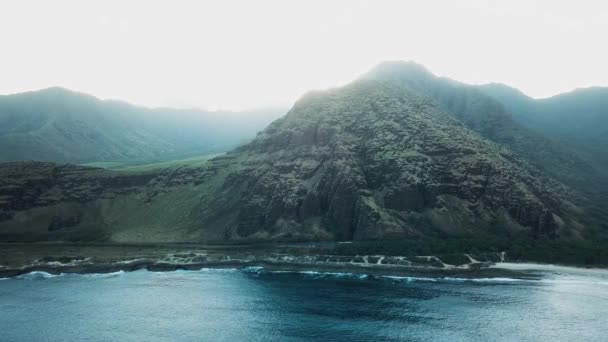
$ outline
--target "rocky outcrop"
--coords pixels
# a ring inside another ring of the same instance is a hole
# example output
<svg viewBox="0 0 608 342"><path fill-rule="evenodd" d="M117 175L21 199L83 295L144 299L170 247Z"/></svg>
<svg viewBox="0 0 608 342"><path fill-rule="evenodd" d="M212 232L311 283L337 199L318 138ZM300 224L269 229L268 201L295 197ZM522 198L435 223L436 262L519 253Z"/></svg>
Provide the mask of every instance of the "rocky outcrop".
<svg viewBox="0 0 608 342"><path fill-rule="evenodd" d="M200 221L221 225L227 239L371 239L443 234L471 234L481 231L522 231L539 236L556 236L567 219L567 189L554 181L543 177L538 171L506 149L486 140L467 128L452 116L437 108L432 101L386 83L366 80L356 82L343 88L305 95L284 118L278 120L260 133L254 141L211 163L221 163L230 171L217 194L202 202ZM231 214L230 219L219 220L217 213Z"/></svg>

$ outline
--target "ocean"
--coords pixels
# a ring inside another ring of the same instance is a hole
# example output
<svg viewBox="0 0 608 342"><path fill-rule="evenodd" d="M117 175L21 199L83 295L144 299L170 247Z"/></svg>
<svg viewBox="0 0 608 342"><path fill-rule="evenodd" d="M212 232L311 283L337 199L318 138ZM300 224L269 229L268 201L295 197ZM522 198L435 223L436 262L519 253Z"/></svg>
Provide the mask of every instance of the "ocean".
<svg viewBox="0 0 608 342"><path fill-rule="evenodd" d="M271 272L254 267L243 269L204 269L197 271L151 272L142 270L128 273L52 275L40 272L0 280L0 341L350 341L606 341L608 337L608 272L557 267L531 272L529 277L468 279L450 278L376 277L363 274L306 272Z"/></svg>

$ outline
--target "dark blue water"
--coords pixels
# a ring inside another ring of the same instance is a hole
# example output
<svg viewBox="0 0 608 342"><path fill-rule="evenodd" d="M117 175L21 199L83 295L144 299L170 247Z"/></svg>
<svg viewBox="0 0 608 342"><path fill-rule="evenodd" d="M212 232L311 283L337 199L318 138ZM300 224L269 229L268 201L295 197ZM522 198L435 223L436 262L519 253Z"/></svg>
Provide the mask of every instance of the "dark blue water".
<svg viewBox="0 0 608 342"><path fill-rule="evenodd" d="M540 280L484 279L475 281L422 279L374 279L342 274L327 274L261 273L230 270L204 270L160 273L142 271L104 275L64 275L53 277L42 274L30 274L17 279L0 280L0 341L339 341L606 341L608 337L608 279L604 273L595 274L552 272L543 273Z"/></svg>

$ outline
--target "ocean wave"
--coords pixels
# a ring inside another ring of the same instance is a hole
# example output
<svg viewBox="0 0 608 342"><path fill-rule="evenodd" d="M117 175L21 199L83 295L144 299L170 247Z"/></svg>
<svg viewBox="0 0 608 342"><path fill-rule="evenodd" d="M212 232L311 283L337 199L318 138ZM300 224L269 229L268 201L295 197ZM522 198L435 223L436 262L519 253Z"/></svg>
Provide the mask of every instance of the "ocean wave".
<svg viewBox="0 0 608 342"><path fill-rule="evenodd" d="M202 268L199 270L193 272L205 272L214 273L212 272L221 273L229 273L239 271L239 269L235 268ZM180 271L189 272L188 270L187 270L182 270Z"/></svg>
<svg viewBox="0 0 608 342"><path fill-rule="evenodd" d="M422 281L433 282L437 282L440 278L423 277L403 276L380 276L377 278L388 280L398 281L407 282Z"/></svg>
<svg viewBox="0 0 608 342"><path fill-rule="evenodd" d="M464 283L468 282L479 283L510 283L514 282L525 281L523 279L511 278L504 278L500 277L492 278L468 278L446 277L438 277L434 278L430 277L403 277L387 276L383 276L383 278L397 280L405 280L409 282L414 281L432 282L434 283L438 282L451 283Z"/></svg>
<svg viewBox="0 0 608 342"><path fill-rule="evenodd" d="M122 260L114 262L114 264L124 264L126 265L138 262L148 260L144 258L138 258L136 259L132 259Z"/></svg>
<svg viewBox="0 0 608 342"><path fill-rule="evenodd" d="M119 271L107 273L97 273L81 274L77 274L75 275L83 276L89 278L93 278L97 279L102 278L112 278L121 276L128 273L122 270L119 270Z"/></svg>
<svg viewBox="0 0 608 342"><path fill-rule="evenodd" d="M317 271L313 271L307 270L309 271L272 271L268 273L287 273L298 274L302 275L316 279L331 278L339 278L362 279L366 279L369 277L367 274L344 272L331 272Z"/></svg>
<svg viewBox="0 0 608 342"><path fill-rule="evenodd" d="M76 273L68 273L52 274L47 272L41 271L34 271L16 276L11 278L0 278L1 279L11 279L34 280L38 280L52 278L70 276L76 277L95 278L97 279L102 278L110 278L117 277L123 275L128 272L120 270L120 271L105 273L82 273L84 274Z"/></svg>
<svg viewBox="0 0 608 342"><path fill-rule="evenodd" d="M343 278L354 279L365 280L369 278L368 274L361 273L339 272L326 272L306 271L298 272L307 276L310 276L316 279L331 278Z"/></svg>
<svg viewBox="0 0 608 342"><path fill-rule="evenodd" d="M459 283L465 283L469 282L480 283L509 283L525 281L524 279L510 278L499 277L491 278L470 278L448 277L426 277L404 276L380 276L379 278L383 279L400 281L409 282L428 282Z"/></svg>
<svg viewBox="0 0 608 342"><path fill-rule="evenodd" d="M33 272L26 273L15 277L15 279L34 280L53 278L58 277L64 275L62 274L52 274L47 272L41 271L31 271Z"/></svg>
<svg viewBox="0 0 608 342"><path fill-rule="evenodd" d="M244 272L251 273L259 273L263 271L264 269L264 267L260 266L250 266L240 269Z"/></svg>
<svg viewBox="0 0 608 342"><path fill-rule="evenodd" d="M368 274L345 272L328 272L324 271L300 270L267 270L261 266L248 266L239 270L247 273L260 274L287 274L302 275L307 277L311 277L316 279L329 278L346 278L361 279L361 280L370 278Z"/></svg>
<svg viewBox="0 0 608 342"><path fill-rule="evenodd" d="M337 272L306 270L268 270L261 266L250 266L241 268L202 268L198 270L149 271L144 269L130 272L122 270L108 273L88 273L84 274L70 273L53 274L42 271L34 271L10 278L0 278L0 280L13 279L38 280L58 277L67 275L76 277L80 276L88 278L98 279L119 277L131 272L143 272L155 274L196 273L227 273L240 272L258 275L265 274L294 274L303 276L308 278L321 279L337 278L361 280L384 280L408 283L415 282L430 282L435 283L439 282L448 283L489 283L500 284L527 281L523 279L499 277L491 278L469 278L447 277L426 277L408 276L374 275L365 273L347 272ZM552 280L543 280L549 282Z"/></svg>
<svg viewBox="0 0 608 342"><path fill-rule="evenodd" d="M312 271L300 271L296 273L298 273L309 276L320 277L339 277L337 278L347 277L349 278L355 276L356 274L348 272L332 272Z"/></svg>
<svg viewBox="0 0 608 342"><path fill-rule="evenodd" d="M496 283L496 282L500 283L521 282L529 281L530 280L514 278L494 277L496 278L471 278L470 281L477 282L492 282Z"/></svg>
<svg viewBox="0 0 608 342"><path fill-rule="evenodd" d="M468 278L446 277L424 277L410 276L372 275L364 273L340 272L317 271L309 270L304 271L298 270L267 270L260 266L251 266L240 269L240 271L257 274L296 274L316 279L333 278L343 278L365 280L372 279L389 280L401 282L429 282L460 283L470 282L483 283L510 283L524 281L523 279L499 277L491 278Z"/></svg>

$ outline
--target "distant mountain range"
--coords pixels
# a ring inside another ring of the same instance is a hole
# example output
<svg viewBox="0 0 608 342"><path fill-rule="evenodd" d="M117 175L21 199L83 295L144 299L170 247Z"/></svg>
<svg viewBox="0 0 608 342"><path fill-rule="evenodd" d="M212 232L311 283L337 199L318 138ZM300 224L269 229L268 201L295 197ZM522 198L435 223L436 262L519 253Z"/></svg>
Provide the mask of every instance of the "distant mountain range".
<svg viewBox="0 0 608 342"><path fill-rule="evenodd" d="M479 87L481 91L501 102L512 115L514 120L553 139L573 147L588 160L594 162L604 170L608 170L608 88L594 87L575 90L571 92L544 99L536 100L527 96L518 90L502 84L490 84Z"/></svg>
<svg viewBox="0 0 608 342"><path fill-rule="evenodd" d="M161 161L181 157L226 151L253 138L256 132L286 112L280 109L271 109L242 112L211 112L200 110L186 110L166 108L149 109L117 101L102 101L92 96L60 88L49 88L43 90L12 95L0 96L0 161L30 160L79 163L107 161Z"/></svg>
<svg viewBox="0 0 608 342"><path fill-rule="evenodd" d="M601 140L603 127L594 127L604 120L606 107L600 89L578 91L549 100L532 100L502 85L472 86L435 76L418 64L407 62L385 62L349 85L324 91L313 91L303 96L288 113L259 132L254 139L208 162L119 171L51 163L19 162L0 164L0 240L21 241L55 240L247 242L258 241L365 240L432 239L454 237L574 241L608 241L608 208L604 154L608 148ZM48 108L39 120L31 119L13 127L14 132L52 132L66 149L82 140L93 151L98 140L116 149L124 143L112 144L119 140L133 145L133 155L152 153L142 141L160 144L153 157L168 146L177 147L196 139L196 129L181 131L177 113L168 120L167 111L147 110L81 96L62 101L60 115L39 99L34 104L25 99L4 113L33 117L43 108ZM577 115L578 129L550 116L550 108L560 109L560 116ZM99 106L85 113L95 118L110 116L114 120L79 119L83 102ZM72 126L66 131L56 118L66 116ZM93 132L113 132L112 139L98 138ZM54 89L59 95L48 95L47 101L65 96L65 91ZM139 133L137 122L153 133ZM122 109L99 113L103 108ZM131 155L114 152L126 159ZM148 119L156 113L161 119Z"/></svg>

